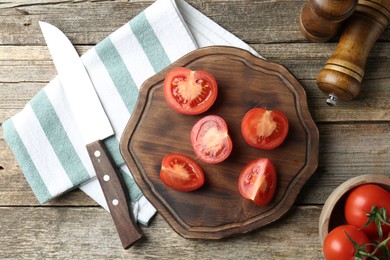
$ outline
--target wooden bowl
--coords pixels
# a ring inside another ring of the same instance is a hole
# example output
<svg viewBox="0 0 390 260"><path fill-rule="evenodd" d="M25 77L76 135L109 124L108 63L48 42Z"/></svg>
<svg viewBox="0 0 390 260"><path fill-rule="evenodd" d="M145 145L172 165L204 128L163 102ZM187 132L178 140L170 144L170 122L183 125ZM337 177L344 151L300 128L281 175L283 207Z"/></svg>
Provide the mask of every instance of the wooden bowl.
<svg viewBox="0 0 390 260"><path fill-rule="evenodd" d="M352 178L348 180L336 188L331 194L326 201L321 212L319 223L319 233L321 241L321 244L323 244L324 240L329 232L336 227L343 224L347 224L344 215L344 206L348 195L354 188L363 184L368 184L368 183L380 185L382 187L390 191L390 176L373 174L368 174Z"/></svg>

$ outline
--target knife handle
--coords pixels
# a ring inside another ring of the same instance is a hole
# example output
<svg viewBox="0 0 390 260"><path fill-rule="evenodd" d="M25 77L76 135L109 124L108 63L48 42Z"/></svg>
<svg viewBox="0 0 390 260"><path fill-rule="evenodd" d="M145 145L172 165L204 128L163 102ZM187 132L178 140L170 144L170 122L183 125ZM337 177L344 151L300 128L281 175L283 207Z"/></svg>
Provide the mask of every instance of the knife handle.
<svg viewBox="0 0 390 260"><path fill-rule="evenodd" d="M127 249L144 235L136 223L130 206L128 193L120 174L116 167L103 142L101 140L91 143L86 146L94 168L108 205L113 220L124 249Z"/></svg>

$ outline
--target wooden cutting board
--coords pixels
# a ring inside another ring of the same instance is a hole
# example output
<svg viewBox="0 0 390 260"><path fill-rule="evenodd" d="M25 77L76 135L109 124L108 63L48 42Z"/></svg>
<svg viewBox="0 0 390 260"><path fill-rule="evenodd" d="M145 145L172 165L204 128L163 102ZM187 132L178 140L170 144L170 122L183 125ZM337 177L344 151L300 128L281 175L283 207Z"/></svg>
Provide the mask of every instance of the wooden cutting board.
<svg viewBox="0 0 390 260"><path fill-rule="evenodd" d="M122 154L137 183L144 194L176 232L185 238L218 239L251 231L273 222L285 214L293 204L300 190L316 169L318 161L318 151L319 141L318 130L308 110L305 91L297 80L283 66L260 59L243 50L230 47L207 47L190 53L146 81L141 88L138 102L125 130L120 143ZM207 70L216 78L219 88L217 100L210 110L201 115L193 116L180 114L172 110L165 101L163 94L163 83L165 75L174 67L187 67L193 70ZM289 119L290 129L285 142L274 150L266 151L249 146L242 137L240 127L241 121L246 112L255 107L261 107L283 111ZM210 114L215 114L224 118L228 125L233 144L233 151L228 159L218 164L207 164L197 159L190 142L190 132L193 125L201 118ZM267 157L274 163L278 174L278 187L273 201L268 205L263 207L257 206L241 197L237 184L239 174L246 164L260 157ZM180 153L193 158L199 163L205 174L205 185L198 190L188 193L176 191L166 186L159 177L162 158L168 153Z"/></svg>

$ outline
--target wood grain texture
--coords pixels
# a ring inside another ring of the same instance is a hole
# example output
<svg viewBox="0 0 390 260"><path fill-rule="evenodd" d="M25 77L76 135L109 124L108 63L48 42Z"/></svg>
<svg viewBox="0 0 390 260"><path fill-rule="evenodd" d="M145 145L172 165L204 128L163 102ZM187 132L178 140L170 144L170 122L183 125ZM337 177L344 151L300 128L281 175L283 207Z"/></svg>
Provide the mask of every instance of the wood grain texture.
<svg viewBox="0 0 390 260"><path fill-rule="evenodd" d="M2 22L0 26L0 44L9 45L45 45L37 22L41 20L58 25L60 29L66 33L74 44L95 44L112 32L113 28L118 28L155 1L150 0L114 1L54 1L48 0L46 1L16 1L12 3L0 5L2 12ZM299 13L306 0L255 1L249 0L240 1L220 0L188 0L190 4L237 36L249 43L285 43L306 41L299 29ZM388 28L379 40L389 41L390 35L390 29Z"/></svg>
<svg viewBox="0 0 390 260"><path fill-rule="evenodd" d="M143 228L146 239L127 251L123 250L110 216L93 201L77 189L42 206L38 204L26 182L12 153L2 138L3 134L0 127L0 166L4 168L0 172L0 258L11 259L35 258L42 259L168 259L174 257L181 259L254 259L322 259L318 231L318 220L321 208L326 199L335 188L349 178L369 173L390 175L390 152L389 148L390 130L390 27L386 29L368 55L362 89L358 97L347 103L340 102L336 108L330 109L325 103L326 96L317 87L315 80L318 73L337 46L337 37L330 42L318 44L308 42L299 31L299 12L307 0L187 0L193 6L249 44L270 61L280 63L291 71L306 90L310 112L318 126L320 137L319 165L317 171L303 188L292 210L280 220L260 230L242 236L220 241L187 240L176 234L159 214L149 228ZM56 73L38 25L39 19L57 25L71 40L80 54L85 53L90 48L155 1L154 0L78 1L62 0L17 0L0 2L0 124L21 110L29 100L53 78Z"/></svg>
<svg viewBox="0 0 390 260"><path fill-rule="evenodd" d="M324 124L318 126L320 135L319 160L318 169L303 188L297 199L297 204L323 204L331 192L340 184L350 178L364 174L374 173L389 175L390 169L390 150L388 142L390 127L388 123L381 123L377 124L367 123L362 124ZM26 206L28 205L35 206L39 205L32 193L24 178L16 161L13 156L11 151L7 146L4 140L0 137L0 165L5 168L0 173L0 205L5 206ZM92 206L97 205L91 199L79 191L75 190L50 202L44 206L54 205L65 206ZM2 130L0 127L0 136L2 136Z"/></svg>
<svg viewBox="0 0 390 260"><path fill-rule="evenodd" d="M71 208L67 207L43 208L14 208L6 207L0 208L1 221L0 226L0 257L4 259L91 259L246 259L321 259L322 253L319 247L318 226L318 220L320 213L320 207L314 206L307 206L303 207L295 207L283 218L278 222L270 225L262 230L241 236L218 241L194 240L185 239L176 234L159 214L149 228L143 228L146 237L127 251L122 249L114 226L108 213L100 208Z"/></svg>
<svg viewBox="0 0 390 260"><path fill-rule="evenodd" d="M193 52L183 57L145 82L141 88L138 102L121 139L121 152L137 183L146 196L176 231L183 236L189 238L217 239L257 229L278 219L292 206L299 191L314 172L318 163L318 130L309 113L304 90L297 80L281 65L265 61L237 48L225 47L208 47ZM205 185L199 190L189 193L180 193L169 188L160 180L159 175L161 159L167 154L178 153L195 158L189 135L194 124L206 115L219 115L227 122L229 134L233 143L233 153L223 162L216 164L208 164L195 159L205 173ZM174 67L186 67L192 70L204 70L210 72L216 79L218 86L218 98L212 107L204 114L189 116L175 112L167 104L164 97L163 86L165 75ZM241 132L241 121L247 111L255 107L281 111L287 116L289 124L289 134L285 141L277 149L266 151L249 146L243 138ZM242 198L238 191L238 175L248 163L262 157L269 158L276 167L278 174L277 192L271 203L262 207L257 207L252 203ZM152 138L161 135L158 139Z"/></svg>
<svg viewBox="0 0 390 260"><path fill-rule="evenodd" d="M271 62L279 63L287 68L300 82L305 89L307 93L310 112L317 123L325 122L350 121L390 121L390 87L390 78L388 70L390 66L390 43L379 43L375 45L367 61L365 78L362 83L361 92L357 98L348 102L339 102L337 109L330 109L325 102L326 95L319 90L316 84L316 77L336 46L334 43L324 44L292 43L288 44L253 44L254 48ZM2 100L0 104L0 123L12 116L24 106L44 85L55 77L56 73L55 69L46 46L0 46L0 96ZM93 46L76 46L77 50L81 55Z"/></svg>

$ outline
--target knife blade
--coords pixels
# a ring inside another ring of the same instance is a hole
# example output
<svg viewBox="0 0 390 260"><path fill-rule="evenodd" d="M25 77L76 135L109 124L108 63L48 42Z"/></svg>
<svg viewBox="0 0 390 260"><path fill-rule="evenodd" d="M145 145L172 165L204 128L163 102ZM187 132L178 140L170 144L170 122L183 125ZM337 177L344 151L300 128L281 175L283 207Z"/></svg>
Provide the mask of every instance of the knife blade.
<svg viewBox="0 0 390 260"><path fill-rule="evenodd" d="M39 24L58 74L77 126L82 136L95 171L108 205L114 223L123 246L126 250L130 247L144 235L136 223L132 213L127 190L114 162L104 144L103 140L115 134L113 129L101 103L86 69L73 45L62 31L48 23L39 21Z"/></svg>

